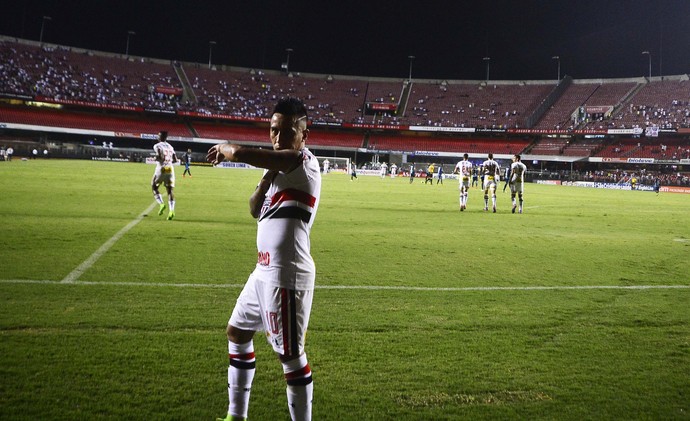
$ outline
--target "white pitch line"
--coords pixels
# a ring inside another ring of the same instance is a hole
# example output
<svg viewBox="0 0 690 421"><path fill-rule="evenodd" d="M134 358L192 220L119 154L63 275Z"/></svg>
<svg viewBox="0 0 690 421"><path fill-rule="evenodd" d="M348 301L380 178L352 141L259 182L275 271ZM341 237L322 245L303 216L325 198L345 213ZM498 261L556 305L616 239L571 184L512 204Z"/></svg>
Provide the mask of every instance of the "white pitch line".
<svg viewBox="0 0 690 421"><path fill-rule="evenodd" d="M502 287L498 286L492 287L425 287L403 286L349 285L317 285L315 289L336 290L384 290L444 292L479 291L537 291L560 290L642 290L665 289L690 289L690 285L592 285L570 286L530 286ZM187 288L209 288L213 289L228 288L242 288L245 284L210 284L188 283L132 282L113 282L73 281L68 284L77 285L100 286L160 287ZM58 285L69 283L63 281L37 280L0 280L0 284L49 284Z"/></svg>
<svg viewBox="0 0 690 421"><path fill-rule="evenodd" d="M559 286L534 286L512 287L502 287L498 286L492 287L423 287L401 286L329 286L316 286L317 289L353 289L376 290L396 290L419 291L519 291L542 290L582 290L605 289L630 289L634 290L651 289L690 289L690 285L636 285L628 286L606 285Z"/></svg>
<svg viewBox="0 0 690 421"><path fill-rule="evenodd" d="M61 283L73 283L79 279L83 273L87 270L104 254L125 234L142 220L148 213L152 211L157 204L157 202L153 202L145 211L119 231L83 262L63 279L62 279Z"/></svg>

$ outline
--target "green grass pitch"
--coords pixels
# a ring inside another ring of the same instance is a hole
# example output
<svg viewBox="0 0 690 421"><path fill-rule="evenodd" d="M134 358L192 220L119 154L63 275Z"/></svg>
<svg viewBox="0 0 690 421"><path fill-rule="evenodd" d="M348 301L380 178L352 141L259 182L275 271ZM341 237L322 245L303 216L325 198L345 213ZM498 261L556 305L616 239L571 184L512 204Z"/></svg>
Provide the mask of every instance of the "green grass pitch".
<svg viewBox="0 0 690 421"><path fill-rule="evenodd" d="M306 348L314 374L315 396L313 410L315 420L594 419L689 419L690 404L690 196L526 184L524 214L510 214L510 194L498 192L498 214L484 213L482 192L471 188L467 212L458 211L458 186L455 180L429 186L418 180L363 177L353 182L345 174L324 175L321 203L312 234L312 251L317 267L317 286ZM193 178L182 178L178 169L176 219L168 222L153 209L149 183L154 168L143 164L48 160L26 161L0 162L0 419L110 419L209 420L226 413L227 348L224 330L234 301L255 263L255 224L248 211L248 199L260 176L260 171L192 167ZM260 334L255 340L257 367L249 413L250 420L289 419L281 367Z"/></svg>

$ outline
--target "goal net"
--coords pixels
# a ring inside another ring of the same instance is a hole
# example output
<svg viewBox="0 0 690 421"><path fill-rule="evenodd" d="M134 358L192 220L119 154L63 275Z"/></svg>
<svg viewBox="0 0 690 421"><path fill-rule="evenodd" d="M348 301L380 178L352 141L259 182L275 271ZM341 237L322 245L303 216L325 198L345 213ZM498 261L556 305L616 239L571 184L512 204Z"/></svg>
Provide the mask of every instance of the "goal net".
<svg viewBox="0 0 690 421"><path fill-rule="evenodd" d="M347 173L349 172L350 160L349 158L339 157L333 157L317 156L318 161L320 166L323 173L338 172Z"/></svg>

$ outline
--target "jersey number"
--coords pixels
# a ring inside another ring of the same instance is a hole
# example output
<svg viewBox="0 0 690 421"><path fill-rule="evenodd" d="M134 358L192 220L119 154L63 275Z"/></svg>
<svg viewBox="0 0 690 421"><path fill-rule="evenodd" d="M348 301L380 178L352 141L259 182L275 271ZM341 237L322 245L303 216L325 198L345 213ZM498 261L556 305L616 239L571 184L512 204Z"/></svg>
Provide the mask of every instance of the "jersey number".
<svg viewBox="0 0 690 421"><path fill-rule="evenodd" d="M279 332L279 328L278 317L276 312L272 312L266 311L266 320L267 326L270 332L274 334L278 334Z"/></svg>

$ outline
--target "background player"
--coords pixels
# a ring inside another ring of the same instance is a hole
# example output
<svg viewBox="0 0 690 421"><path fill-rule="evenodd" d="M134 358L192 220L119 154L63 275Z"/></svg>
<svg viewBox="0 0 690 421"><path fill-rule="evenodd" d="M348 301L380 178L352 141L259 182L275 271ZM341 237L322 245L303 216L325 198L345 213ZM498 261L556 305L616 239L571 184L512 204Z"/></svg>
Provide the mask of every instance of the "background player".
<svg viewBox="0 0 690 421"><path fill-rule="evenodd" d="M380 168L380 176L383 180L386 176L388 171L388 167L386 163L387 162L382 162Z"/></svg>
<svg viewBox="0 0 690 421"><path fill-rule="evenodd" d="M185 168L183 174L184 178L187 173L191 177L192 177L190 169L190 167L192 156L192 150L188 149L186 153L183 156L183 161Z"/></svg>
<svg viewBox="0 0 690 421"><path fill-rule="evenodd" d="M513 162L510 168L510 185L512 205L512 213L515 213L517 204L516 203L516 194L518 195L519 201L519 213L522 213L523 209L523 199L524 177L526 170L525 164L521 162L521 158L519 154L513 156Z"/></svg>
<svg viewBox="0 0 690 421"><path fill-rule="evenodd" d="M460 195L459 197L460 207L460 211L464 211L466 209L469 187L470 189L470 179L472 172L472 163L469 161L467 152L463 156L463 160L457 163L454 170L454 174L458 174Z"/></svg>
<svg viewBox="0 0 690 421"><path fill-rule="evenodd" d="M256 331L263 330L269 342L280 359L287 384L287 400L292 420L311 420L313 387L311 370L304 349L304 342L311 311L315 279L315 267L310 251L310 232L318 207L321 188L321 175L318 160L305 146L309 131L307 127L307 110L302 102L294 98L287 98L279 101L274 108L270 122L270 139L274 150L256 149L230 144L217 144L208 151L207 160L214 165L224 160L243 162L266 169L249 201L251 215L258 219L257 237L258 261L238 299L227 326L229 359L228 380L229 405L226 420L246 420L250 393L255 369L253 338Z"/></svg>
<svg viewBox="0 0 690 421"><path fill-rule="evenodd" d="M350 181L352 181L355 179L357 179L357 169L356 164L357 163L353 162L351 164L351 171L350 173L351 177Z"/></svg>
<svg viewBox="0 0 690 421"><path fill-rule="evenodd" d="M152 189L154 197L159 206L159 210L158 214L162 215L166 208L166 206L159 191L160 184L164 184L167 190L169 210L167 219L172 220L175 215L175 198L174 193L175 181L175 177L173 164L179 161L173 148L167 141L168 131L160 131L158 136L159 142L154 145L153 149L155 154L156 168L152 180Z"/></svg>
<svg viewBox="0 0 690 421"><path fill-rule="evenodd" d="M488 153L488 159L482 163L482 167L484 174L484 200L485 204L484 211L488 211L488 204L489 194L491 195L492 201L492 209L495 214L496 210L496 196L497 184L500 180L500 166L493 158L493 153Z"/></svg>

